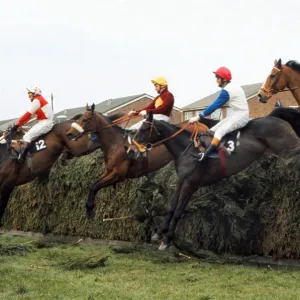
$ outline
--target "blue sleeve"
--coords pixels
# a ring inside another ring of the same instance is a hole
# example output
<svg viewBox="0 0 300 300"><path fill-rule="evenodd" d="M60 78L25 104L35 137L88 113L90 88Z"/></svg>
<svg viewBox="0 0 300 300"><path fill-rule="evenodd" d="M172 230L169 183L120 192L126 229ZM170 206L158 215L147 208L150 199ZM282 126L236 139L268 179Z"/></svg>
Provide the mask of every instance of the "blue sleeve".
<svg viewBox="0 0 300 300"><path fill-rule="evenodd" d="M220 93L218 98L207 108L204 110L203 115L205 117L210 115L216 110L219 108L221 108L223 105L229 101L230 97L229 93L227 91L223 89ZM201 119L201 116L200 117Z"/></svg>

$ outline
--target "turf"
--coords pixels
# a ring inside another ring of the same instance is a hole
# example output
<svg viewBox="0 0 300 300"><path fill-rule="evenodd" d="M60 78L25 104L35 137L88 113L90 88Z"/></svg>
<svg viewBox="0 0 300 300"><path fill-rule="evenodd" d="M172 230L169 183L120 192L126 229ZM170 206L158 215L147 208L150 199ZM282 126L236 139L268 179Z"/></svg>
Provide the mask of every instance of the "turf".
<svg viewBox="0 0 300 300"><path fill-rule="evenodd" d="M274 270L270 268L257 268L224 264L211 264L194 259L190 259L176 256L172 252L162 253L157 250L139 247L121 250L106 246L54 243L49 247L38 247L36 242L27 238L5 237L0 235L0 245L7 251L0 254L0 299L90 299L199 299L205 300L214 299L300 299L300 273L295 271L281 270Z"/></svg>

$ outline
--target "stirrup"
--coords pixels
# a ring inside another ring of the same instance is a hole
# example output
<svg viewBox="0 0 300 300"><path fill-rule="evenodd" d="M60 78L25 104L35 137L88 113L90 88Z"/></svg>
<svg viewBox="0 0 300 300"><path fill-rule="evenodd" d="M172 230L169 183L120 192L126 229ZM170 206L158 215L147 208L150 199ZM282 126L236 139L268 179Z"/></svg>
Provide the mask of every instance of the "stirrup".
<svg viewBox="0 0 300 300"><path fill-rule="evenodd" d="M204 152L200 152L196 154L195 153L191 153L191 156L196 159L196 160L200 162L201 161L205 158L205 153Z"/></svg>
<svg viewBox="0 0 300 300"><path fill-rule="evenodd" d="M25 154L21 153L20 153L17 159L19 163L24 163L25 161Z"/></svg>

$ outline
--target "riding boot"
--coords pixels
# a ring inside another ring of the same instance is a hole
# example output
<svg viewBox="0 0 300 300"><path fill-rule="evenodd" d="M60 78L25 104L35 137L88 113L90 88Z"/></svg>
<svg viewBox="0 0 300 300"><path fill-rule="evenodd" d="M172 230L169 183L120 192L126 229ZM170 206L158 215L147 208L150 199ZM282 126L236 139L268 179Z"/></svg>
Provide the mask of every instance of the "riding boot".
<svg viewBox="0 0 300 300"><path fill-rule="evenodd" d="M18 160L20 163L24 163L27 151L30 145L30 142L23 142L22 146L20 150L19 157L18 155Z"/></svg>

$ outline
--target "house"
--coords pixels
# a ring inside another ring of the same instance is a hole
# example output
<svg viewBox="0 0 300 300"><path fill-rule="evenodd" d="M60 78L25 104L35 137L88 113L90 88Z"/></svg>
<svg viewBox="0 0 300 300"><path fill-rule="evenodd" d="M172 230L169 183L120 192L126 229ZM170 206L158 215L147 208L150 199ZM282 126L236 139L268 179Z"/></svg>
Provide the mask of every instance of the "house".
<svg viewBox="0 0 300 300"><path fill-rule="evenodd" d="M129 111L141 109L148 105L154 98L153 96L144 93L135 95L117 98L105 100L97 104L95 108L96 111L108 116L118 113L122 113L127 114ZM82 114L86 109L86 105L80 107L72 108L65 109L54 114L54 122L57 123L70 119L79 114ZM174 106L170 120L171 123L179 123L181 120L181 110ZM19 119L11 119L4 121L0 122L0 129L6 129L10 125L17 121ZM128 122L127 127L139 121L139 118L135 118ZM36 122L35 118L26 124L27 126L32 127Z"/></svg>
<svg viewBox="0 0 300 300"><path fill-rule="evenodd" d="M263 83L254 83L256 84L244 85L242 86L249 104L250 112L250 118L255 118L264 116L270 113L274 108L276 102L279 98L285 108L291 106L293 107L298 105L292 94L288 91L276 94L269 99L267 104L260 103L257 98L257 94L259 90ZM219 95L220 91L218 91L204 98L190 104L182 108L182 120L187 120L205 110ZM211 116L212 118L217 119L222 119L228 116L232 113L232 109L228 105L224 105L224 107L215 111Z"/></svg>
<svg viewBox="0 0 300 300"><path fill-rule="evenodd" d="M96 111L108 116L113 115L117 113L122 113L126 114L132 110L136 110L141 109L148 105L154 98L153 96L144 93L142 94L111 99L106 100L97 104L95 108ZM59 112L55 114L55 121L58 122L60 118L61 120L65 119L69 119L76 115L85 112L85 106L77 108L68 109ZM180 122L181 118L181 112L179 108L175 107L174 106L170 120L171 123L176 123ZM137 118L130 121L127 125L127 127L141 120Z"/></svg>

